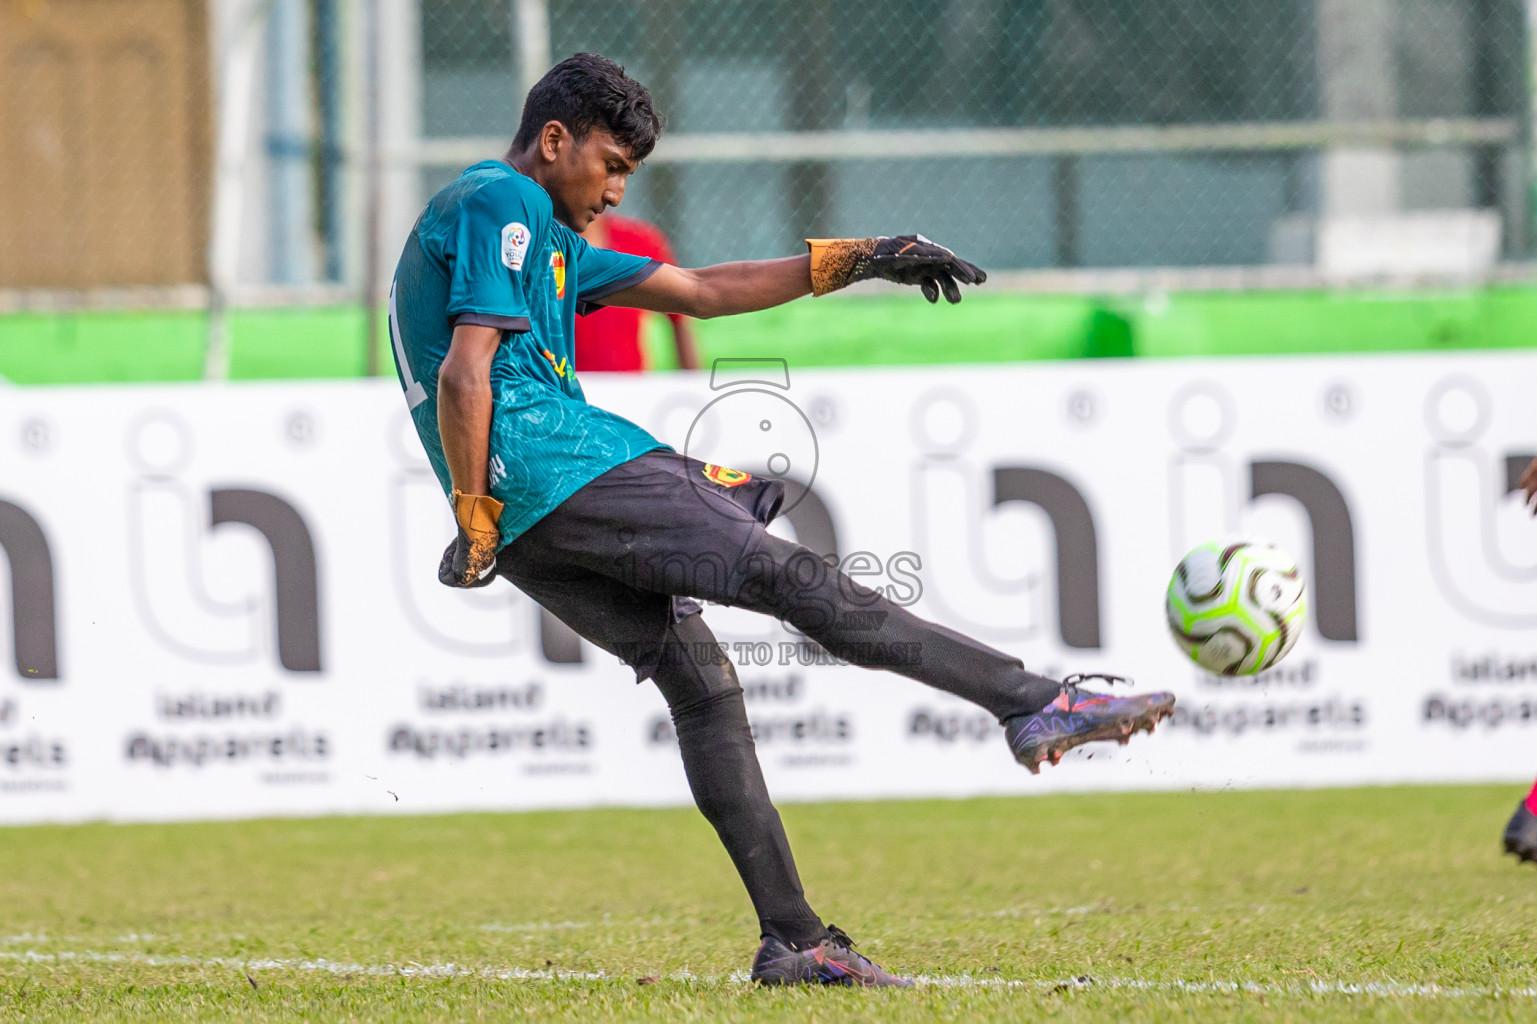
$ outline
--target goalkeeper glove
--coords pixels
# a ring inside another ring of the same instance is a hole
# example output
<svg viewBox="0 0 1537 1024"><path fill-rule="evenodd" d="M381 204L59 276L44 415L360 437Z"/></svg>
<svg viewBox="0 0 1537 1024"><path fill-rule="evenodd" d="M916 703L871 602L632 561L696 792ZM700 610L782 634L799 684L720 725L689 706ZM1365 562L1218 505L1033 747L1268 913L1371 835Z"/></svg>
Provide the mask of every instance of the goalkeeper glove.
<svg viewBox="0 0 1537 1024"><path fill-rule="evenodd" d="M957 281L974 285L985 282L987 276L984 271L922 235L855 239L808 239L814 296L824 295L858 281L877 278L905 285L918 285L930 303L936 302L941 291L950 303L959 303L961 296Z"/></svg>
<svg viewBox="0 0 1537 1024"><path fill-rule="evenodd" d="M438 570L438 579L445 585L458 588L472 588L486 585L492 582L499 539L498 523L504 504L490 496L465 494L455 488L450 497L458 530L456 539L445 551Z"/></svg>

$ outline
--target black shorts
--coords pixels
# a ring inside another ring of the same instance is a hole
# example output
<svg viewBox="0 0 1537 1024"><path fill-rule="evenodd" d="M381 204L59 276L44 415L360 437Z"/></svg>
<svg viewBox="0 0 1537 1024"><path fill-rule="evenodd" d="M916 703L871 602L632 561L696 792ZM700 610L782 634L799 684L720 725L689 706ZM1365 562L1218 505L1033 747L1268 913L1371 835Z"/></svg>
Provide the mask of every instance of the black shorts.
<svg viewBox="0 0 1537 1024"><path fill-rule="evenodd" d="M497 571L585 638L633 666L640 681L654 674L668 625L701 610L691 597L727 604L735 600L769 523L778 513L786 494L782 483L715 467L661 448L621 464L588 482L499 553Z"/></svg>

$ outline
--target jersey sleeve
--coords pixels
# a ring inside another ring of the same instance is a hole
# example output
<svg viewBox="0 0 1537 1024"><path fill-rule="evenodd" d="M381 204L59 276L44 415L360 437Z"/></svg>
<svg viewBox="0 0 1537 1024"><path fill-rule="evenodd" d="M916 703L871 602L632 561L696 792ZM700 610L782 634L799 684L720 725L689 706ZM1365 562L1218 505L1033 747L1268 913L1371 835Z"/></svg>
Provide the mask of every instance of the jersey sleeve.
<svg viewBox="0 0 1537 1024"><path fill-rule="evenodd" d="M478 190L463 203L452 239L454 247L447 314L455 325L469 323L514 332L530 332L529 276L549 223L549 216L513 181L492 183Z"/></svg>
<svg viewBox="0 0 1537 1024"><path fill-rule="evenodd" d="M578 290L576 301L576 313L585 315L603 306L602 299L645 281L663 264L660 260L593 247L574 232Z"/></svg>

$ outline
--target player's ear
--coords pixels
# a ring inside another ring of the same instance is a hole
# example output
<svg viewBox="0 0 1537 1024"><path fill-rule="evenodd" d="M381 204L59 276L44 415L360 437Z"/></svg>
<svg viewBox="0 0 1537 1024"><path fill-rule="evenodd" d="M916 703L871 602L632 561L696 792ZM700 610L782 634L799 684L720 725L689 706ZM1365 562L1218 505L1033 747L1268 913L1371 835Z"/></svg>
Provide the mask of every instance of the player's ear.
<svg viewBox="0 0 1537 1024"><path fill-rule="evenodd" d="M543 159L548 162L553 162L557 159L562 143L569 143L571 138L570 134L562 123L556 120L551 120L544 125L540 135L540 148Z"/></svg>

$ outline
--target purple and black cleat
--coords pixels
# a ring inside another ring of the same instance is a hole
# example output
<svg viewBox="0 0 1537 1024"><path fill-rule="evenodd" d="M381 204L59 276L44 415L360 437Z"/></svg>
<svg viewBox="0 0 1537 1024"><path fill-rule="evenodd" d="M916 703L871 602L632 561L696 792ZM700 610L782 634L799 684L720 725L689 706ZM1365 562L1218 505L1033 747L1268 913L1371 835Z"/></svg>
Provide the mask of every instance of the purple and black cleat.
<svg viewBox="0 0 1537 1024"><path fill-rule="evenodd" d="M1048 706L1035 714L1015 716L1004 721L1005 735L1015 759L1037 775L1043 762L1057 764L1066 751L1089 742L1111 740L1126 744L1138 730L1153 731L1158 722L1171 715L1175 702L1175 695L1165 692L1122 698L1079 690L1077 685L1090 679L1101 679L1108 683L1132 683L1128 678L1095 673L1070 675L1063 680L1061 694Z"/></svg>
<svg viewBox="0 0 1537 1024"><path fill-rule="evenodd" d="M764 986L805 984L868 987L912 987L913 981L890 974L853 950L854 942L840 929L829 924L827 935L817 945L798 951L776 938L768 937L764 939L752 965L750 979Z"/></svg>

